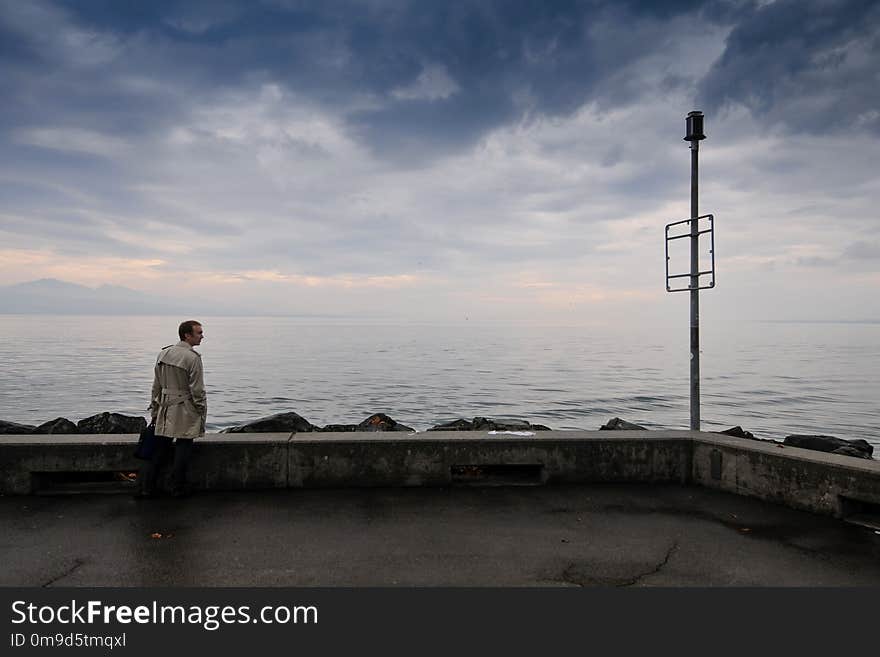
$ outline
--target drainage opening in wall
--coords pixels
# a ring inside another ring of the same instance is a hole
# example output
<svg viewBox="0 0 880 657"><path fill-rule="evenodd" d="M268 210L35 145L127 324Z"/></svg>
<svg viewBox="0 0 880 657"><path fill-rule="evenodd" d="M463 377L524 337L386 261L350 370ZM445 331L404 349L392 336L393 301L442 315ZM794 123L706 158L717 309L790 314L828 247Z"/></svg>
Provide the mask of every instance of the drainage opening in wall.
<svg viewBox="0 0 880 657"><path fill-rule="evenodd" d="M78 471L72 472L56 471L50 472L32 472L32 492L40 494L101 493L115 493L132 492L136 487L137 473L133 471Z"/></svg>
<svg viewBox="0 0 880 657"><path fill-rule="evenodd" d="M452 484L483 486L539 485L543 483L543 464L464 464L451 466L450 471Z"/></svg>
<svg viewBox="0 0 880 657"><path fill-rule="evenodd" d="M869 528L876 530L880 530L880 504L841 496L839 498L841 515L842 519L849 523Z"/></svg>

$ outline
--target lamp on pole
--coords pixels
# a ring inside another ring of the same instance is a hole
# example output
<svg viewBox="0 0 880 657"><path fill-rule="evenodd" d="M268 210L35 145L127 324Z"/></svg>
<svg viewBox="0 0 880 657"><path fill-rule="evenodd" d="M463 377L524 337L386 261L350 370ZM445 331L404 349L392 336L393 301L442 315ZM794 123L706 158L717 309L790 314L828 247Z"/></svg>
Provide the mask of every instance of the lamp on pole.
<svg viewBox="0 0 880 657"><path fill-rule="evenodd" d="M691 158L690 269L690 430L700 430L700 366L699 297L699 273L698 186L698 164L699 142L706 138L703 129L703 113L699 111L690 111L686 118L686 135L683 139L690 142Z"/></svg>

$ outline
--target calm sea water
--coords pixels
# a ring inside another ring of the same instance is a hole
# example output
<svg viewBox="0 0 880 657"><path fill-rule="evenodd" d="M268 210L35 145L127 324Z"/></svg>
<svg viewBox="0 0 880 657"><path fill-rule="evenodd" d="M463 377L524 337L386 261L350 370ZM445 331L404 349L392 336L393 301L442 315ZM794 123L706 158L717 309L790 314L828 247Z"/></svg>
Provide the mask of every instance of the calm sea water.
<svg viewBox="0 0 880 657"><path fill-rule="evenodd" d="M419 431L458 417L520 418L559 429L595 429L615 415L651 428L688 428L688 350L686 326L672 328L628 326L548 327L498 323L420 324L390 325L294 318L202 317L207 337L201 347L209 399L208 431L278 412L295 411L316 425L359 422L374 412L384 412ZM739 424L759 437L780 439L791 433L823 433L845 438L863 438L880 447L880 324L736 322L702 327L702 428L715 431ZM177 317L0 316L0 418L34 425L61 415L75 421L103 410L145 415L156 352L176 340Z"/></svg>

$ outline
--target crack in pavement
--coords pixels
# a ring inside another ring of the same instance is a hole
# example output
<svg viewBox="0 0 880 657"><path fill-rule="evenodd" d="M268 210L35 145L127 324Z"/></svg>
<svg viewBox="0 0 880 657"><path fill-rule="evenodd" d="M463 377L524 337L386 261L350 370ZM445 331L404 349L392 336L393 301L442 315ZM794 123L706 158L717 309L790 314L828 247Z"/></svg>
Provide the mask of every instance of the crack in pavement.
<svg viewBox="0 0 880 657"><path fill-rule="evenodd" d="M676 541L671 545L662 561L661 561L651 570L642 574L638 575L634 578L626 582L616 585L619 587L628 587L636 585L643 579L656 574L667 565L672 555L678 549L678 542Z"/></svg>
<svg viewBox="0 0 880 657"><path fill-rule="evenodd" d="M548 578L544 581L559 582L583 587L592 586L603 586L626 587L638 584L645 578L657 574L667 565L672 555L680 547L677 540L667 550L665 556L653 568L643 573L630 577L599 576L581 573L581 564L575 563L569 563L558 577Z"/></svg>
<svg viewBox="0 0 880 657"><path fill-rule="evenodd" d="M76 570L87 562L83 559L76 558L73 566L64 572L41 585L42 589L48 587L54 583L70 575Z"/></svg>

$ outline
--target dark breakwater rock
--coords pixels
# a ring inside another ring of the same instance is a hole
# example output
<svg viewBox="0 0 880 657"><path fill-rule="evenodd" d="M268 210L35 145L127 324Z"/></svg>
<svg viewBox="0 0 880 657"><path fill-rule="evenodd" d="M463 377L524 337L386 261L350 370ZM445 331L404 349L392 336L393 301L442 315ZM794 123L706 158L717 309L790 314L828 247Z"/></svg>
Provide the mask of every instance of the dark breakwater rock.
<svg viewBox="0 0 880 657"><path fill-rule="evenodd" d="M383 413L377 413L370 416L355 426L354 431L370 432L383 431L410 432L414 432L414 429L398 422L389 416ZM328 425L323 428L325 432L339 430L331 427L340 425Z"/></svg>
<svg viewBox="0 0 880 657"><path fill-rule="evenodd" d="M0 435L14 435L29 434L33 432L36 427L33 425L28 425L2 420L0 420Z"/></svg>
<svg viewBox="0 0 880 657"><path fill-rule="evenodd" d="M363 432L386 431L400 431L413 432L413 429L398 422L384 413L377 413L370 416L358 424L331 424L321 427L314 425L293 411L269 416L222 430L221 433L258 433L281 432L306 433L311 432Z"/></svg>
<svg viewBox="0 0 880 657"><path fill-rule="evenodd" d="M33 430L32 434L75 434L79 432L76 424L64 417L59 417L52 420L50 420L38 426Z"/></svg>
<svg viewBox="0 0 880 657"><path fill-rule="evenodd" d="M38 426L21 424L0 420L0 434L31 434L35 435L56 434L123 434L138 433L147 426L146 420L139 416L129 416L117 413L104 412L86 418L75 424L66 418L60 417L48 421Z"/></svg>
<svg viewBox="0 0 880 657"><path fill-rule="evenodd" d="M600 430L648 430L644 427L624 420L618 417L614 417L605 424L599 427Z"/></svg>
<svg viewBox="0 0 880 657"><path fill-rule="evenodd" d="M380 432L384 431L405 432L414 432L414 429L398 422L389 416L383 413L377 413L370 416L358 424L328 424L321 428L316 429L316 431L327 432Z"/></svg>
<svg viewBox="0 0 880 657"><path fill-rule="evenodd" d="M548 426L533 424L524 420L506 420L500 421L482 417L474 417L473 422L474 430L479 431L483 430L510 431L541 431L550 430Z"/></svg>
<svg viewBox="0 0 880 657"><path fill-rule="evenodd" d="M276 414L222 430L222 433L275 433L294 432L299 433L320 430L295 412L285 412Z"/></svg>
<svg viewBox="0 0 880 657"><path fill-rule="evenodd" d="M789 435L783 440L785 445L836 454L868 459L872 459L873 446L864 439L847 440L825 435Z"/></svg>
<svg viewBox="0 0 880 657"><path fill-rule="evenodd" d="M837 448L831 452L833 454L850 456L858 458L873 459L872 454L866 454L864 450L856 446L846 445Z"/></svg>
<svg viewBox="0 0 880 657"><path fill-rule="evenodd" d="M358 430L358 425L354 424L329 424L321 427L316 428L316 431L323 432L354 432Z"/></svg>
<svg viewBox="0 0 880 657"><path fill-rule="evenodd" d="M723 431L718 431L717 433L734 437L749 439L756 439L754 435L750 432L743 429L738 425Z"/></svg>
<svg viewBox="0 0 880 657"><path fill-rule="evenodd" d="M726 430L715 432L714 433L752 440L760 442L771 443L781 445L782 443L775 440L758 438L751 432L743 429L738 425Z"/></svg>
<svg viewBox="0 0 880 657"><path fill-rule="evenodd" d="M427 429L427 431L474 431L473 422L462 418L437 425L431 428Z"/></svg>
<svg viewBox="0 0 880 657"><path fill-rule="evenodd" d="M549 431L551 428L538 424L533 424L524 420L506 420L500 421L478 416L471 421L462 418L437 425L426 431Z"/></svg>
<svg viewBox="0 0 880 657"><path fill-rule="evenodd" d="M117 413L104 412L80 420L76 425L78 434L123 434L140 433L148 424L142 416L129 416Z"/></svg>

